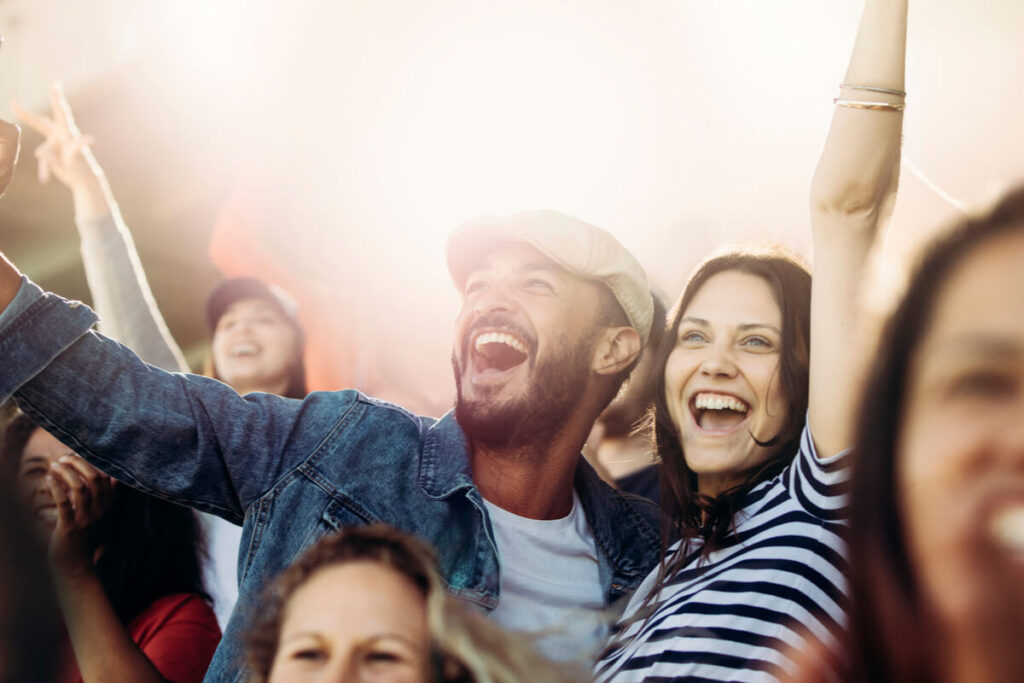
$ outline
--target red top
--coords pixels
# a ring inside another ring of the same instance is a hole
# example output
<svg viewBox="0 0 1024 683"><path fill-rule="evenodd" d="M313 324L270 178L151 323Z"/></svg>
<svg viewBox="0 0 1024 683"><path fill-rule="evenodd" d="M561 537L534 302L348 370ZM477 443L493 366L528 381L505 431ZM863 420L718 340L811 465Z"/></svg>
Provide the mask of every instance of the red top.
<svg viewBox="0 0 1024 683"><path fill-rule="evenodd" d="M160 597L128 624L128 634L164 678L175 683L201 682L222 635L214 613L208 602L195 594L181 593ZM73 656L66 657L62 673L58 680L64 683L83 683ZM70 655L70 642L66 648Z"/></svg>

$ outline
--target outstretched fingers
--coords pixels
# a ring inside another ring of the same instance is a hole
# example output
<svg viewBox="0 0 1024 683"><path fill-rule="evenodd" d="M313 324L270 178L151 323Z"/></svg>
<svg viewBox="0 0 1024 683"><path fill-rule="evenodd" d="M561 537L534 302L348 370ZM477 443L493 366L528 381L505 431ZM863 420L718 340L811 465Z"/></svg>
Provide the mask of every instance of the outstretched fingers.
<svg viewBox="0 0 1024 683"><path fill-rule="evenodd" d="M72 138L78 137L80 133L75 123L73 115L69 104L64 93L63 88L60 82L56 82L52 85L50 95L51 101L52 113L55 123L62 130L66 131Z"/></svg>

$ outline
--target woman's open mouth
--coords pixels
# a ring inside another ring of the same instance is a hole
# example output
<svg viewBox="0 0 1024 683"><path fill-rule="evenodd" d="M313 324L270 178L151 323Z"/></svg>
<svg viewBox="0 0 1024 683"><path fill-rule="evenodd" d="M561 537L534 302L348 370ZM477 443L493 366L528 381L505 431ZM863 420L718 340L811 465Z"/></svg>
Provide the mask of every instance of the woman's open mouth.
<svg viewBox="0 0 1024 683"><path fill-rule="evenodd" d="M714 392L696 392L690 400L690 409L696 423L702 430L716 432L724 432L732 430L745 421L750 411L750 406L744 401L732 395Z"/></svg>
<svg viewBox="0 0 1024 683"><path fill-rule="evenodd" d="M1017 501L1013 504L1000 505L989 519L989 533L992 540L1002 549L1019 558L1024 558L1024 501Z"/></svg>

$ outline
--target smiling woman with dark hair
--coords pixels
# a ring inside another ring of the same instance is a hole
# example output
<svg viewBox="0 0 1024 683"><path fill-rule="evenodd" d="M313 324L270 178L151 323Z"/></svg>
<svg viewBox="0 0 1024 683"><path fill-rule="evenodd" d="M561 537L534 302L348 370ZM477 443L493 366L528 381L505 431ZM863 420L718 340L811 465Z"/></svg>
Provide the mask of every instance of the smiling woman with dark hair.
<svg viewBox="0 0 1024 683"><path fill-rule="evenodd" d="M777 247L740 249L712 256L695 270L674 309L660 354L660 384L655 407L655 441L664 476L661 503L667 507L663 535L668 545L661 564L637 589L597 669L600 682L679 679L720 680L773 680L797 669L798 653L806 647L835 649L847 616L843 530L849 425L855 402L857 290L878 228L888 217L896 192L902 124L906 0L867 0L854 50L811 191L811 211L816 271L813 279L799 260Z"/></svg>

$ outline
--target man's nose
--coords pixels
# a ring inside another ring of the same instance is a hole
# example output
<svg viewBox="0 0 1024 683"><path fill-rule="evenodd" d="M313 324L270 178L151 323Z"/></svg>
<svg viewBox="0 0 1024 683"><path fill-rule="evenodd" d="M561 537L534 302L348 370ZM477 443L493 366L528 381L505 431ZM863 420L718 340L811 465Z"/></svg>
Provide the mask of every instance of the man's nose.
<svg viewBox="0 0 1024 683"><path fill-rule="evenodd" d="M511 287L506 283L499 281L490 284L476 295L474 303L474 310L479 315L485 315L513 311L517 305L511 291Z"/></svg>

